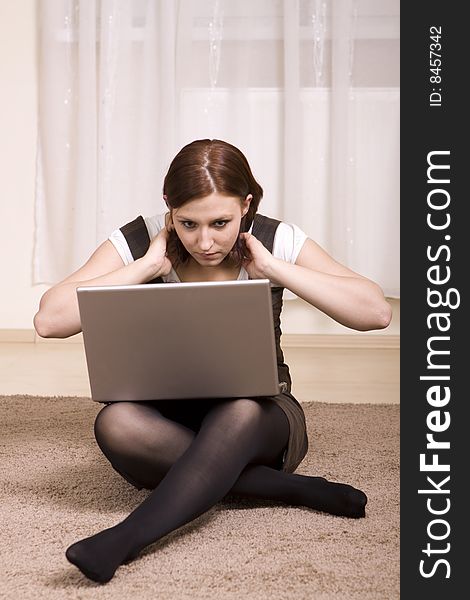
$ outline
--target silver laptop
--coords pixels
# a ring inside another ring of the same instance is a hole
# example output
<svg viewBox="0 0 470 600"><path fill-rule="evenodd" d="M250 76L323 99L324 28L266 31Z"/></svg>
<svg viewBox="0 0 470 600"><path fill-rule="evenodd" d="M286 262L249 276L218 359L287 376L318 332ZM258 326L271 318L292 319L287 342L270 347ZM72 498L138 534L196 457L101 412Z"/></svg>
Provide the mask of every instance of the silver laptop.
<svg viewBox="0 0 470 600"><path fill-rule="evenodd" d="M270 287L269 280L238 281L78 287L77 292L92 399L99 402L166 399L268 396L278 394L279 390Z"/></svg>

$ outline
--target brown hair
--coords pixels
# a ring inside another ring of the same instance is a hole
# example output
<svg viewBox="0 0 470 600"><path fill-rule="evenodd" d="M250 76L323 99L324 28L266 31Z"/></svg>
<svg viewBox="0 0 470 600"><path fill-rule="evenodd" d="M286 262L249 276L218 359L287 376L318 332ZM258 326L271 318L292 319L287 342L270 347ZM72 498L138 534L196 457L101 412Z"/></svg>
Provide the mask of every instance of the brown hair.
<svg viewBox="0 0 470 600"><path fill-rule="evenodd" d="M234 197L239 197L242 201L251 193L252 198L248 212L242 219L239 232L249 231L263 194L263 190L254 177L246 157L238 148L226 142L215 139L195 140L183 147L173 159L164 180L163 191L168 206L172 208L179 208L189 201L205 197L215 192L221 194ZM188 260L189 254L177 236L176 232L172 230L169 236L168 245L168 254L173 264L184 263ZM243 246L238 238L228 258L239 266L243 258Z"/></svg>

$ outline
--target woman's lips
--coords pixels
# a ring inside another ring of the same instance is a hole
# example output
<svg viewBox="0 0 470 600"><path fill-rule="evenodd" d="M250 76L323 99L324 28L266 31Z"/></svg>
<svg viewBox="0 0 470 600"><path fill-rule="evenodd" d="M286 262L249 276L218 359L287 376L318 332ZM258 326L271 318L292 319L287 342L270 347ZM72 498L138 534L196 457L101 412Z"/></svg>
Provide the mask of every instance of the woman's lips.
<svg viewBox="0 0 470 600"><path fill-rule="evenodd" d="M199 256L205 259L209 259L217 257L220 254L217 252L215 253L198 253Z"/></svg>

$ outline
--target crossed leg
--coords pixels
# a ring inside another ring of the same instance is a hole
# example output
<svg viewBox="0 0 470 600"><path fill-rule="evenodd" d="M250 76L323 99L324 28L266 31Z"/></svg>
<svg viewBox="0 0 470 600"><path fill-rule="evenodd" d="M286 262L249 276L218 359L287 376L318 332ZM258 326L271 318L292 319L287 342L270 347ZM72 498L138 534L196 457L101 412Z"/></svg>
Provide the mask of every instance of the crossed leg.
<svg viewBox="0 0 470 600"><path fill-rule="evenodd" d="M363 516L367 498L362 492L346 485L328 482L324 479L285 473L276 469L288 439L289 427L285 414L272 400L232 399L215 403L205 416L198 432L165 418L153 406L133 403L121 403L106 406L97 417L95 431L98 443L115 468L135 483L154 490L122 523L74 544L67 549L66 557L89 578L101 582L109 581L120 564L137 556L142 549L205 512L230 492L240 495L272 499L351 517Z"/></svg>

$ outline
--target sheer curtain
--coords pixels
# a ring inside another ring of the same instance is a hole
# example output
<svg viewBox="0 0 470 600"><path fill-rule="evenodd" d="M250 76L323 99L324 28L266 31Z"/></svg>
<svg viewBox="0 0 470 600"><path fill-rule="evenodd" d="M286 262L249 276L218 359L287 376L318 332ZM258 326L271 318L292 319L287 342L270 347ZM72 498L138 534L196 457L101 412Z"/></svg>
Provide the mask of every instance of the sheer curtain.
<svg viewBox="0 0 470 600"><path fill-rule="evenodd" d="M183 145L198 138L220 138L235 144L244 152L265 192L260 212L298 225L340 261L379 282L389 297L399 297L399 0L70 0L40 0L39 9L39 121L34 264L34 283L55 283L82 264L111 231L140 214L149 215L165 210L161 195L162 180L172 158Z"/></svg>

